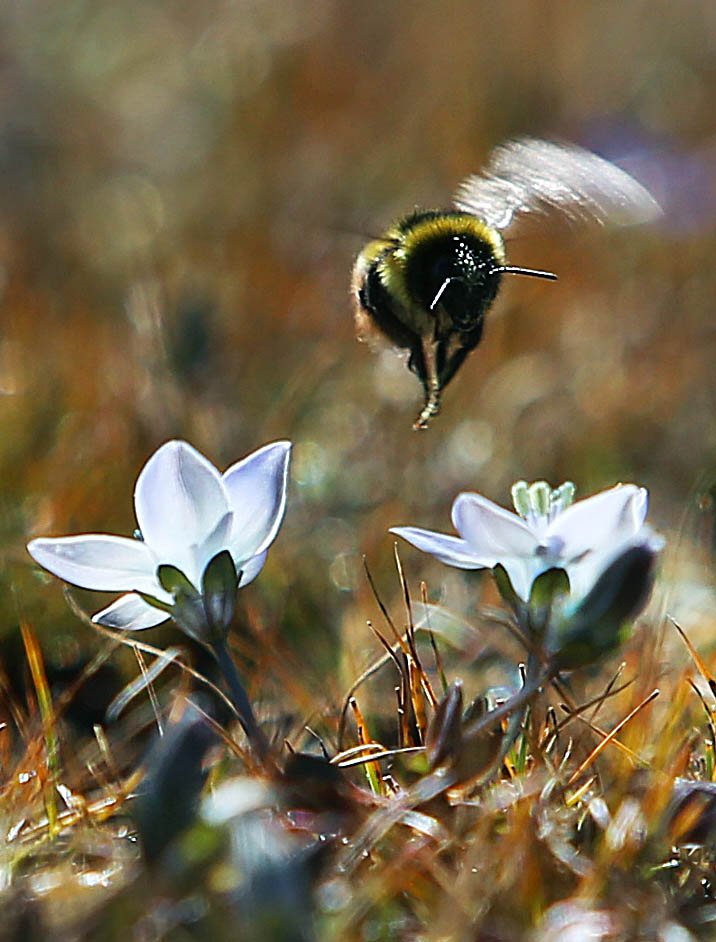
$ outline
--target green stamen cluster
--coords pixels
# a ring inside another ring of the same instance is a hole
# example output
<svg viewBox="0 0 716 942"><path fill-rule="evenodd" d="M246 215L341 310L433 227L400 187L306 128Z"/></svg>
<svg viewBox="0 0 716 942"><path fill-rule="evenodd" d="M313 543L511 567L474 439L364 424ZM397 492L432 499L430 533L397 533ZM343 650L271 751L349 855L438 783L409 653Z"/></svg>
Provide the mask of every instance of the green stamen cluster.
<svg viewBox="0 0 716 942"><path fill-rule="evenodd" d="M511 493L513 504L517 513L524 519L531 517L554 516L563 511L573 503L576 490L575 485L571 482L566 482L554 490L546 481L538 481L530 484L522 480L517 482L512 486Z"/></svg>

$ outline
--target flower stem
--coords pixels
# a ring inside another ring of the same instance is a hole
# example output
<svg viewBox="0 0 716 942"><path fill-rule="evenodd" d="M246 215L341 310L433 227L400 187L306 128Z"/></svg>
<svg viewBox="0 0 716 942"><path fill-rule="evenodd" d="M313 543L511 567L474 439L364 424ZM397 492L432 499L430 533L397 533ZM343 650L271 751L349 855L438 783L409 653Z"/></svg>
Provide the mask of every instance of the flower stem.
<svg viewBox="0 0 716 942"><path fill-rule="evenodd" d="M540 671L533 665L523 687L519 691L500 706L485 714L468 725L463 732L464 741L472 740L493 726L515 710L522 707L536 694L540 687L546 684L557 674L558 670L555 665L549 664Z"/></svg>
<svg viewBox="0 0 716 942"><path fill-rule="evenodd" d="M247 694L228 649L224 638L211 642L211 647L222 672L230 693L230 699L237 712L239 720L255 753L260 759L264 759L268 753L268 743L263 733L259 727Z"/></svg>

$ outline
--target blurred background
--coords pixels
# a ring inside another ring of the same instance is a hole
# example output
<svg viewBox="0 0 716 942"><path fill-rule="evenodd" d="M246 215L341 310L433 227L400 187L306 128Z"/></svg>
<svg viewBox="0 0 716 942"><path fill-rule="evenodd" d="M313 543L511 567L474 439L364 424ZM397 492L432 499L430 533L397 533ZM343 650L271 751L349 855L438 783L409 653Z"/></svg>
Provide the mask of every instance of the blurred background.
<svg viewBox="0 0 716 942"><path fill-rule="evenodd" d="M551 0L347 2L341 0L210 0L197 4L120 0L23 0L0 9L0 523L4 545L0 625L10 674L19 618L32 622L54 671L70 670L100 641L70 613L58 582L34 570L23 546L30 536L99 531L133 533L132 485L144 461L166 438L186 437L222 469L266 441L290 437L295 446L287 517L261 578L242 594L241 624L280 653L250 685L267 697L281 688L300 712L328 709L378 647L364 621L380 617L363 571L364 553L385 603L402 619L389 525L412 524L450 532L449 505L460 490L474 489L506 505L515 479L574 480L580 496L631 479L650 488L652 523L670 537L659 602L708 646L713 538L716 248L716 6L709 0L602 0L569 5ZM642 229L569 231L551 224L508 244L510 263L554 270L559 282L508 280L487 322L485 337L447 390L442 414L425 434L410 429L421 402L421 387L394 352L374 353L355 341L348 289L352 262L365 241L412 207L446 207L459 179L480 168L492 148L507 137L526 134L575 141L615 160L651 188L666 210L663 221ZM467 616L489 589L481 577L450 570L406 546L401 552L412 592L425 577L431 596ZM109 599L76 594L89 612Z"/></svg>

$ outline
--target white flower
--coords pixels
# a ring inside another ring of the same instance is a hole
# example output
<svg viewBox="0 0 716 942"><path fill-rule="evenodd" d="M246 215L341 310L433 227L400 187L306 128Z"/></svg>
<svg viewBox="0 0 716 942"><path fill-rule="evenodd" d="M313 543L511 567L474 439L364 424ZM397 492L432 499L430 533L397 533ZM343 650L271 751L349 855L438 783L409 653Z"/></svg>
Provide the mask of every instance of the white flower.
<svg viewBox="0 0 716 942"><path fill-rule="evenodd" d="M92 618L96 622L124 630L149 628L171 617L169 613L148 603L142 596L150 596L165 605L173 605L174 597L161 586L157 576L158 566L168 565L180 570L200 593L205 568L217 554L228 549L243 586L253 580L263 567L268 550L280 526L285 508L290 442L281 441L266 445L230 467L223 475L189 443L175 440L165 443L151 456L138 476L134 494L135 511L141 539L102 534L33 539L28 545L28 552L40 565L65 581L86 589L128 592Z"/></svg>
<svg viewBox="0 0 716 942"><path fill-rule="evenodd" d="M476 493L460 493L452 505L452 521L460 536L456 537L414 527L390 528L392 532L448 565L465 569L493 568L499 563L505 568L515 591L524 601L528 601L532 584L540 574L551 568L563 568L569 577L572 599L578 599L585 595L612 560L631 545L647 542L657 552L662 542L645 524L648 502L647 491L632 484L620 485L573 504L574 485L566 484L554 491L543 481L530 486L520 481L513 488L513 498L518 514L509 512Z"/></svg>

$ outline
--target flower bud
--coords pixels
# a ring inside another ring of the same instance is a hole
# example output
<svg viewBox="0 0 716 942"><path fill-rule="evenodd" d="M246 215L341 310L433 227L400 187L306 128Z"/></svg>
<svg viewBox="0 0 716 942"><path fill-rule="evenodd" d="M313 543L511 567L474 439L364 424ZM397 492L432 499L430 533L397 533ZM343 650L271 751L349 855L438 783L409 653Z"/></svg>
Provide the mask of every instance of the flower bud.
<svg viewBox="0 0 716 942"><path fill-rule="evenodd" d="M651 535L644 542L629 546L609 564L596 581L593 587L572 612L565 612L548 642L555 663L561 668L574 668L591 664L623 642L628 634L630 623L646 605L654 582L655 563L662 541Z"/></svg>
<svg viewBox="0 0 716 942"><path fill-rule="evenodd" d="M463 705L462 684L458 681L451 684L448 688L443 698L438 705L437 710L428 727L425 742L426 754L431 768L435 768L447 760L455 760L458 756L462 742L462 713Z"/></svg>

